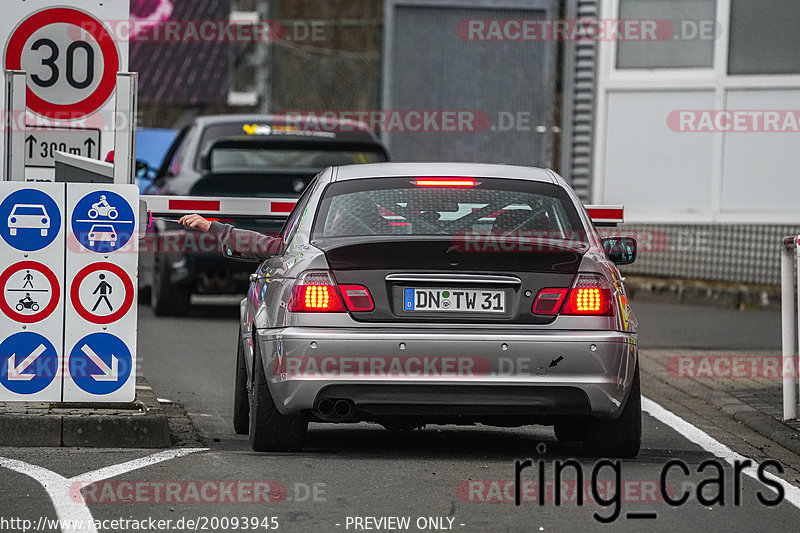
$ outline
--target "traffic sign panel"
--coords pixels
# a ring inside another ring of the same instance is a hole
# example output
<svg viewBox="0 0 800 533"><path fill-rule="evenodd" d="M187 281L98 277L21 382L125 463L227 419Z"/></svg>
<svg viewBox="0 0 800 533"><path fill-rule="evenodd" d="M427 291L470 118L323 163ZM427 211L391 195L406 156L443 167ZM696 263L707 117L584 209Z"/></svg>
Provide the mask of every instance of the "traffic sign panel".
<svg viewBox="0 0 800 533"><path fill-rule="evenodd" d="M106 190L99 190L85 195L76 204L72 212L72 231L77 240L87 249L94 252L103 253L114 252L127 244L135 230L135 215L133 209L125 198L114 192Z"/></svg>
<svg viewBox="0 0 800 533"><path fill-rule="evenodd" d="M0 298L0 310L8 317L18 322L27 324L41 321L51 315L58 305L61 293L59 280L52 270L39 262L31 261L22 261L11 266L0 274L0 286L3 291L3 298Z"/></svg>
<svg viewBox="0 0 800 533"><path fill-rule="evenodd" d="M72 304L76 311L83 319L96 324L107 324L118 321L131 309L134 299L134 290L133 283L129 275L120 266L106 262L102 262L89 265L81 270L73 280L70 295Z"/></svg>
<svg viewBox="0 0 800 533"><path fill-rule="evenodd" d="M88 158L100 159L100 131L95 129L45 128L27 128L25 143L25 165L29 167L55 167L55 152L59 151Z"/></svg>
<svg viewBox="0 0 800 533"><path fill-rule="evenodd" d="M38 393L47 388L54 380L60 367L58 354L54 346L46 337L34 332L21 332L10 336L0 343L0 384L7 390L20 395L30 395Z"/></svg>
<svg viewBox="0 0 800 533"><path fill-rule="evenodd" d="M24 188L16 191L8 195L0 204L0 236L10 245L20 251L36 251L44 248L51 244L59 233L61 225L61 214L56 201L43 191L32 188Z"/></svg>
<svg viewBox="0 0 800 533"><path fill-rule="evenodd" d="M131 374L132 366L132 355L125 343L117 337L109 333L99 332L90 334L80 339L74 346L69 354L68 367L71 380L84 392L94 395L106 395L118 391L128 380Z"/></svg>
<svg viewBox="0 0 800 533"><path fill-rule="evenodd" d="M138 240L135 236L138 213L138 190L135 185L108 185L68 183L66 208L72 229L68 238L66 261L66 279L70 280L65 303L64 353L71 357L65 365L66 370L63 386L63 401L115 402L132 400L135 396L136 336L136 276L138 261ZM101 235L102 230L110 235Z"/></svg>
<svg viewBox="0 0 800 533"><path fill-rule="evenodd" d="M120 70L121 60L120 52L112 36L99 19L80 9L60 7L42 9L27 16L12 32L5 49L5 68L11 70L24 70L28 72L27 98L28 108L35 113L48 118L59 120L73 120L90 115L100 109L111 97L115 88L116 73Z"/></svg>

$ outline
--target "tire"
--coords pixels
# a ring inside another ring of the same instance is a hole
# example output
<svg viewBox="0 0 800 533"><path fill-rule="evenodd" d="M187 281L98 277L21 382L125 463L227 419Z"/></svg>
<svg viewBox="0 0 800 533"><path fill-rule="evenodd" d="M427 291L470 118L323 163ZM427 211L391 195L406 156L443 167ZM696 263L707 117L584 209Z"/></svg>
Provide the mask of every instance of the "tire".
<svg viewBox="0 0 800 533"><path fill-rule="evenodd" d="M250 403L249 434L250 445L254 451L300 451L304 446L308 423L307 419L301 415L283 415L277 410L268 388L258 343L256 341L253 345L254 353L254 381L249 396Z"/></svg>
<svg viewBox="0 0 800 533"><path fill-rule="evenodd" d="M91 219L96 219L99 215L98 211L96 209L92 208L87 212L88 217Z"/></svg>
<svg viewBox="0 0 800 533"><path fill-rule="evenodd" d="M189 313L190 307L191 291L188 285L184 284L175 284L170 281L171 275L171 270L166 259L159 255L154 258L154 264L153 283L150 295L153 312L158 316L185 316Z"/></svg>
<svg viewBox="0 0 800 533"><path fill-rule="evenodd" d="M17 228L10 228L10 235L13 236L17 235Z"/></svg>
<svg viewBox="0 0 800 533"><path fill-rule="evenodd" d="M40 308L38 304L34 303L35 304L32 304L31 308L33 312L38 312Z"/></svg>
<svg viewBox="0 0 800 533"><path fill-rule="evenodd" d="M113 209L109 210L108 215L109 219L113 220L117 218L118 216L118 212L117 210L112 208Z"/></svg>
<svg viewBox="0 0 800 533"><path fill-rule="evenodd" d="M584 440L585 434L586 420L582 418L566 418L554 424L554 432L557 440L564 442L565 441L580 441Z"/></svg>
<svg viewBox="0 0 800 533"><path fill-rule="evenodd" d="M237 340L237 347L236 367L234 389L233 422L235 432L240 435L249 434L249 426L250 408L247 387L248 376L244 356L244 350L242 346L241 328Z"/></svg>
<svg viewBox="0 0 800 533"><path fill-rule="evenodd" d="M24 305L19 303L15 306L15 307L18 312L20 312L24 310Z"/></svg>
<svg viewBox="0 0 800 533"><path fill-rule="evenodd" d="M603 420L593 419L589 422L584 440L584 451L589 455L601 457L632 458L637 456L641 448L642 425L641 400L639 369L637 362L634 376L629 394L622 412L616 420Z"/></svg>

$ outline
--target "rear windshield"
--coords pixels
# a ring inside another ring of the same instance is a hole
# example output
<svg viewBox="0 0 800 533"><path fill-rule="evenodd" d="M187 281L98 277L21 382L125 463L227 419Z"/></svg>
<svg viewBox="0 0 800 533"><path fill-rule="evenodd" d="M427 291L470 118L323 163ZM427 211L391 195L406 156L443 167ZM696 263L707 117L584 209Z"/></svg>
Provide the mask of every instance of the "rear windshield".
<svg viewBox="0 0 800 533"><path fill-rule="evenodd" d="M216 173L233 172L254 172L284 168L308 168L320 170L329 166L382 162L386 161L385 153L377 151L365 151L343 150L332 147L326 149L280 149L258 148L220 148L212 150L210 160L211 171Z"/></svg>
<svg viewBox="0 0 800 533"><path fill-rule="evenodd" d="M499 178L458 178L459 183L454 187L444 178L427 178L400 177L351 180L335 183L327 188L313 229L313 239L321 239L356 236L453 236L488 233L519 237L534 237L586 242L586 234L572 200L561 187L547 183ZM440 181L446 182L444 186L435 185Z"/></svg>

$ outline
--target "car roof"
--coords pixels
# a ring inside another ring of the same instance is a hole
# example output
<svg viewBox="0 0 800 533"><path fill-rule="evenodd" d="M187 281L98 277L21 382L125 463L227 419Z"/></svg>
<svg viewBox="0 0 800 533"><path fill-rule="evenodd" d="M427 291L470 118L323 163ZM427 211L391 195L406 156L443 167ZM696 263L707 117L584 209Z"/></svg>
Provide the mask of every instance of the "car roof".
<svg viewBox="0 0 800 533"><path fill-rule="evenodd" d="M380 163L338 166L332 181L338 181L354 179L407 176L448 176L471 177L493 177L519 179L550 183L557 183L552 170L539 168L501 164L467 163L421 162L423 163Z"/></svg>

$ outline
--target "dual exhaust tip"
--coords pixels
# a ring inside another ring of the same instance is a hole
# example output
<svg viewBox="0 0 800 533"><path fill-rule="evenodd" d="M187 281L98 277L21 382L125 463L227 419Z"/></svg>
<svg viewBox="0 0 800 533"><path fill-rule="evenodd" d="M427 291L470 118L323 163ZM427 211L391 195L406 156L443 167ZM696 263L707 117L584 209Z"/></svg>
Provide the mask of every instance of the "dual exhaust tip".
<svg viewBox="0 0 800 533"><path fill-rule="evenodd" d="M326 421L346 421L354 418L355 412L355 406L352 400L340 399L330 399L326 398L319 401L313 413L319 418Z"/></svg>

